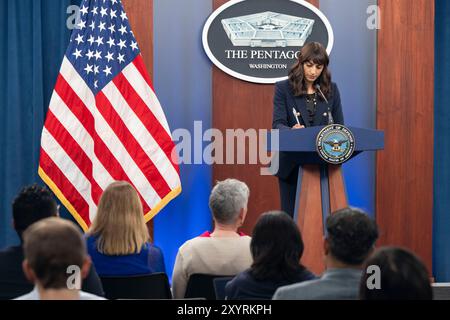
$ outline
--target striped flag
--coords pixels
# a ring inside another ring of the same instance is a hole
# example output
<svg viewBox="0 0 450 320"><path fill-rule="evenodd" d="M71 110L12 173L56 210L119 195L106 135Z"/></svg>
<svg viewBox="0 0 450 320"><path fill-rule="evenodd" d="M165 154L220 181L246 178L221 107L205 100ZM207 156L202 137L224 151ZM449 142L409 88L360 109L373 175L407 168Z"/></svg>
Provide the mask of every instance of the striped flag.
<svg viewBox="0 0 450 320"><path fill-rule="evenodd" d="M79 21L72 34L52 96L45 124L42 132L39 171L40 176L72 214L84 230L88 228L96 213L100 195L111 182L121 179L130 182L139 193L147 222L181 191L179 168L171 155L174 145L166 118L153 89L135 38L120 0L82 0Z"/></svg>

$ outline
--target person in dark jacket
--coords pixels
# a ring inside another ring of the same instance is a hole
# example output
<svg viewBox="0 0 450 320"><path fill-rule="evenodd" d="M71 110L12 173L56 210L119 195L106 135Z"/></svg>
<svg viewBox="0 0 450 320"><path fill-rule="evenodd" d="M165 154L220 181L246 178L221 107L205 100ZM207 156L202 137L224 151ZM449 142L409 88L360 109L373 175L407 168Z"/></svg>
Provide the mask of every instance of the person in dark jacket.
<svg viewBox="0 0 450 320"><path fill-rule="evenodd" d="M304 248L303 243L299 229L292 219L286 213L279 211L272 211L263 214L255 225L250 246L252 256L254 261L250 268L239 274L226 285L225 292L227 299L271 299L274 293L278 287L303 281L315 279L317 277L300 263Z"/></svg>
<svg viewBox="0 0 450 320"><path fill-rule="evenodd" d="M272 129L301 129L306 127L326 125L332 122L336 124L344 124L344 120L339 90L336 84L331 81L331 74L328 68L329 58L325 48L319 42L309 42L301 49L298 59L290 71L287 80L276 83L273 105L273 116ZM279 166L274 174L279 178L279 182L281 202L281 209L293 217L296 195L299 164L299 157L293 152L280 152L279 157Z"/></svg>
<svg viewBox="0 0 450 320"><path fill-rule="evenodd" d="M0 299L11 299L25 294L33 290L34 285L26 278L22 268L22 263L24 259L23 242L22 235L25 230L34 223L46 218L58 216L58 206L51 193L47 188L36 185L32 185L23 188L13 202L12 206L14 227L21 241L20 245L6 248L0 251ZM82 290L99 296L104 296L102 285L94 267L91 266L88 276L84 280L82 284Z"/></svg>

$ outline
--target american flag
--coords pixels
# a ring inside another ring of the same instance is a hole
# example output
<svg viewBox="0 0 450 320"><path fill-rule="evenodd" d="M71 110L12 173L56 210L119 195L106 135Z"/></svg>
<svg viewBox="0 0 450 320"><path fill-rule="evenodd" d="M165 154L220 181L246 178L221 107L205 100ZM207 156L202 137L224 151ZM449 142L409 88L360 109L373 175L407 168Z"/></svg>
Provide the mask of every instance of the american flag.
<svg viewBox="0 0 450 320"><path fill-rule="evenodd" d="M72 34L51 99L47 116L42 133L39 175L68 209L83 229L87 229L95 216L100 195L111 182L121 179L130 182L139 193L147 222L171 200L181 192L179 168L171 155L174 145L166 118L153 89L135 38L120 0L83 0L80 9L80 18Z"/></svg>

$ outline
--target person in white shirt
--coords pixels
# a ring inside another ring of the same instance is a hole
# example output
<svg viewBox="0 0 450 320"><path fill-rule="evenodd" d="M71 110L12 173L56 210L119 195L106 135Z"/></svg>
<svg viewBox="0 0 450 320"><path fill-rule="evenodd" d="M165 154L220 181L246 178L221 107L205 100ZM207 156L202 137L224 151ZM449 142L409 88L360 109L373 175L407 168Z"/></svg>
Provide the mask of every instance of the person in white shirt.
<svg viewBox="0 0 450 320"><path fill-rule="evenodd" d="M22 267L26 276L35 286L34 290L27 294L16 298L16 300L104 300L104 298L81 291L81 282L87 275L91 265L91 260L87 253L85 242L80 231L72 222L56 217L51 217L39 221L33 224L25 230L23 237L24 243L24 259Z"/></svg>
<svg viewBox="0 0 450 320"><path fill-rule="evenodd" d="M214 221L214 229L212 233L206 232L200 236L187 241L179 248L174 267L172 281L173 298L178 299L184 298L187 284L190 276L195 273L218 275L233 276L249 268L253 261L250 250L250 237L238 232L238 228L243 225L247 211L247 207L249 195L249 190L247 184L235 179L227 179L216 184L211 193L209 201L209 205Z"/></svg>

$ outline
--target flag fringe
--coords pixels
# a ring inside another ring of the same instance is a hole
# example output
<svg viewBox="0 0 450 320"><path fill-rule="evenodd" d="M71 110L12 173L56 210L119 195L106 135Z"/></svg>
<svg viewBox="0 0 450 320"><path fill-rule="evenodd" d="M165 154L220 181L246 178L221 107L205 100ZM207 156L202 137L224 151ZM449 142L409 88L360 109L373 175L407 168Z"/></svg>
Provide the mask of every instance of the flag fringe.
<svg viewBox="0 0 450 320"><path fill-rule="evenodd" d="M67 199L61 191L53 181L45 172L42 168L42 167L39 166L38 173L41 178L47 185L61 202L73 216L85 233L88 229L87 225L81 216Z"/></svg>
<svg viewBox="0 0 450 320"><path fill-rule="evenodd" d="M81 216L76 210L70 202L63 194L61 191L49 176L45 172L40 166L37 172L41 178L47 185L61 202L67 209L75 219L85 233L89 228ZM172 200L181 193L182 189L181 186L179 186L166 195L154 208L144 215L145 222L148 222L158 213Z"/></svg>

